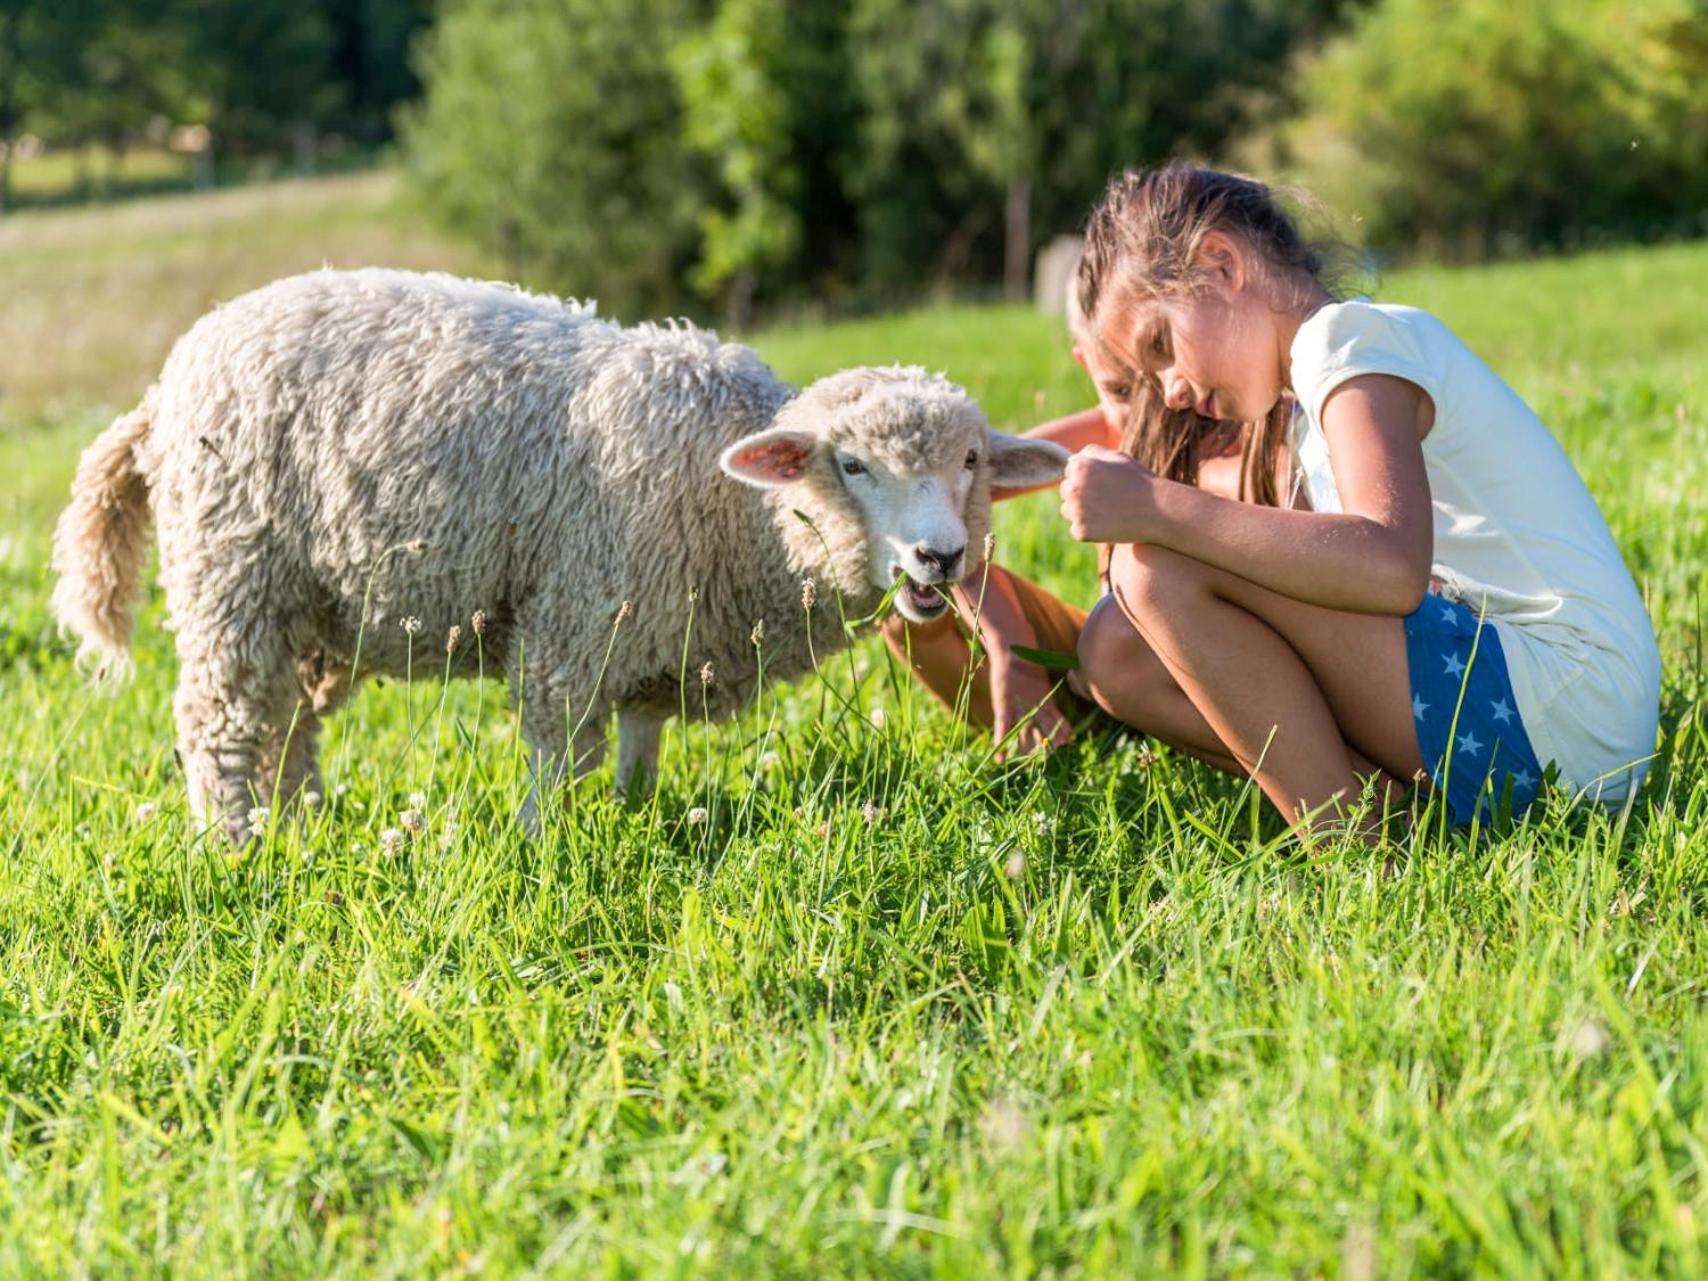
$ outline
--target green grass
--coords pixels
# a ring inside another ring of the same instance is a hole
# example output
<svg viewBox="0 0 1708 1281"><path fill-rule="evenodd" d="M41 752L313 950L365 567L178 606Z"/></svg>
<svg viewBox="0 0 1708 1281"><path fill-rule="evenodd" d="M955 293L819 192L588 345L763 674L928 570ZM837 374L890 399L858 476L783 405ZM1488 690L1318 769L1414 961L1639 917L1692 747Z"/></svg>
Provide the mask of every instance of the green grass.
<svg viewBox="0 0 1708 1281"><path fill-rule="evenodd" d="M174 195L66 210L30 209L0 219L0 432L96 407L110 413L133 406L154 377L175 338L212 306L281 276L321 267L377 265L492 275L493 268L467 249L447 242L400 202L394 173L371 172L253 185L193 196Z"/></svg>
<svg viewBox="0 0 1708 1281"><path fill-rule="evenodd" d="M1245 788L1127 736L1088 737L1050 761L1003 765L896 677L871 641L829 664L830 679L768 689L738 723L668 733L663 786L653 803L623 806L589 784L537 843L509 825L522 791L514 725L498 688L423 680L364 691L331 735L329 803L306 827L279 825L241 857L190 834L170 741L171 644L152 601L140 632L137 680L111 698L85 689L46 619L43 554L77 449L102 423L72 410L0 440L0 984L0 1274L157 1271L191 1275L934 1276L1700 1276L1708 1217L1708 807L1700 652L1708 382L1695 353L1708 313L1708 247L1393 278L1383 296L1430 305L1496 361L1555 427L1584 471L1649 598L1667 659L1661 760L1628 816L1553 804L1511 833L1412 837L1395 879L1361 849L1291 852ZM1019 310L942 309L755 340L793 378L856 362L901 359L948 369L1010 426L1082 406L1087 392L1053 324ZM1091 574L1043 494L1004 507L997 528L1003 557L1084 603ZM427 829L391 855L380 845L419 791Z"/></svg>

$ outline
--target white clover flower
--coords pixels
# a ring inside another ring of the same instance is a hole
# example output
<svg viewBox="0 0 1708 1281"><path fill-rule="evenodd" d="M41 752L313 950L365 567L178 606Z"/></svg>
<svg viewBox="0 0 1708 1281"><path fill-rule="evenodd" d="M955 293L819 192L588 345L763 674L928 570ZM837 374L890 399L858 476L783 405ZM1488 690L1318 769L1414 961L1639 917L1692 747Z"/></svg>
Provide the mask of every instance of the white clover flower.
<svg viewBox="0 0 1708 1281"><path fill-rule="evenodd" d="M1055 830L1057 819L1053 816L1040 811L1033 816L1035 830L1041 835L1047 835Z"/></svg>
<svg viewBox="0 0 1708 1281"><path fill-rule="evenodd" d="M380 834L379 839L381 852L387 858L393 857L400 852L406 842L406 836L404 832L396 828L386 828Z"/></svg>
<svg viewBox="0 0 1708 1281"><path fill-rule="evenodd" d="M415 616L406 616L401 621L401 626L406 633L412 637L418 633L421 627L421 622L419 618Z"/></svg>
<svg viewBox="0 0 1708 1281"><path fill-rule="evenodd" d="M264 833L270 813L269 808L265 806L258 806L250 809L247 816L248 829L252 835L258 836Z"/></svg>
<svg viewBox="0 0 1708 1281"><path fill-rule="evenodd" d="M882 818L884 811L869 799L862 807L861 813L863 818L868 825L874 825Z"/></svg>
<svg viewBox="0 0 1708 1281"><path fill-rule="evenodd" d="M421 791L412 791L407 798L408 805L412 808L419 809L425 809L427 800L425 793Z"/></svg>
<svg viewBox="0 0 1708 1281"><path fill-rule="evenodd" d="M688 811L686 817L687 823L692 826L706 823L708 816L707 808L700 806L695 806Z"/></svg>
<svg viewBox="0 0 1708 1281"><path fill-rule="evenodd" d="M157 813L157 805L153 802L143 802L136 807L135 816L138 822L146 823Z"/></svg>
<svg viewBox="0 0 1708 1281"><path fill-rule="evenodd" d="M302 797L305 807L311 809L319 808L323 803L323 797L321 793L317 791L310 790L305 792Z"/></svg>
<svg viewBox="0 0 1708 1281"><path fill-rule="evenodd" d="M870 722L874 728L881 729L884 727L886 720L886 715L885 711L881 706L873 709L870 715Z"/></svg>
<svg viewBox="0 0 1708 1281"><path fill-rule="evenodd" d="M414 835L423 831L426 825L424 815L421 810L410 808L402 811L399 815L399 822L404 831Z"/></svg>

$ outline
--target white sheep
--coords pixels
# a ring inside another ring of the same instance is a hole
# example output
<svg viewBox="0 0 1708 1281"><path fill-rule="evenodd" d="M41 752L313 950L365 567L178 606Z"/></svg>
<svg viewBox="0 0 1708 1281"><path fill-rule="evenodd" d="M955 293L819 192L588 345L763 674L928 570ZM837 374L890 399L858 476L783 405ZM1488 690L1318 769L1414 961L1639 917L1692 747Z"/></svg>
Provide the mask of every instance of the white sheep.
<svg viewBox="0 0 1708 1281"><path fill-rule="evenodd" d="M534 756L529 821L542 785L566 765L581 773L601 759L610 707L619 709L618 786L653 772L662 723L680 707L726 715L750 697L758 669L783 680L805 672L818 654L842 642L836 593L851 616L869 612L899 576L898 608L920 621L947 607L934 585L958 579L988 528L990 485L1024 486L1059 477L1066 455L1055 445L996 434L963 390L918 368L848 369L795 394L748 348L687 325L618 327L587 307L492 284L388 270L322 271L279 281L209 312L176 343L154 387L85 451L54 541L55 613L101 672L126 667L151 511L181 671L174 710L193 814L240 837L248 809L318 789L319 725L365 675L504 673ZM816 584L816 602L803 609L803 580Z"/></svg>

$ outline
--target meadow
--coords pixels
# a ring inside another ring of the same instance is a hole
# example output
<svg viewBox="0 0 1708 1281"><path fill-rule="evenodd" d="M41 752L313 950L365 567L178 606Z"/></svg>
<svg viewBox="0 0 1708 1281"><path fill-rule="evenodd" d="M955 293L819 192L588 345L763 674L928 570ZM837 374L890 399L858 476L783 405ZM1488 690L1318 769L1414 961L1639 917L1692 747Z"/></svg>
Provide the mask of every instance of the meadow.
<svg viewBox="0 0 1708 1281"><path fill-rule="evenodd" d="M1708 753L1701 644L1708 471L1708 245L1658 247L1473 270L1396 272L1378 294L1440 313L1542 412L1585 473L1646 595L1666 656L1662 741L1642 795L1617 814L1560 795L1502 831L1417 828L1387 849L1291 846L1251 789L1126 733L1088 732L1049 759L1004 762L907 683L871 638L825 662L823 678L764 690L738 722L668 730L661 789L647 802L613 800L605 773L573 791L537 841L511 821L526 787L514 721L499 687L438 682L439 638L423 637L419 679L364 690L330 734L326 802L302 824L273 817L241 853L193 833L171 747L173 656L156 594L142 614L135 680L112 694L88 689L47 616L47 539L81 446L137 396L173 335L217 297L320 260L479 267L399 209L386 179L363 177L0 222L0 1027L0 1274L508 1276L1700 1276L1708 1243ZM946 369L1010 429L1084 406L1089 393L1055 322L1022 309L940 306L866 321L764 332L751 341L791 379L896 358ZM1085 605L1093 595L1090 552L1069 542L1046 493L998 509L998 556Z"/></svg>

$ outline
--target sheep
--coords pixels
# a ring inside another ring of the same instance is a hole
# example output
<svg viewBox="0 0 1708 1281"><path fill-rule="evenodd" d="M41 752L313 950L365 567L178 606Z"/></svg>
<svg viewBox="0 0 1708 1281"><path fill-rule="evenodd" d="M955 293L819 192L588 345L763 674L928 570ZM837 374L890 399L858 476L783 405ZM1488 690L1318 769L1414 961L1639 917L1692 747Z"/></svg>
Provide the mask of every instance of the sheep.
<svg viewBox="0 0 1708 1281"><path fill-rule="evenodd" d="M212 310L177 341L153 387L86 450L54 537L54 611L96 676L125 673L151 517L180 672L173 708L192 815L241 839L249 809L321 790L316 748L322 725L363 677L435 670L504 675L533 758L523 820L536 830L541 793L567 771L579 776L601 763L610 709L618 712L617 786L650 785L663 724L679 708L727 717L749 698L760 670L780 680L801 675L845 634L836 613L867 614L891 588L903 615L924 622L948 607L940 589L960 577L987 534L991 485L1020 487L1059 479L1067 455L1056 445L996 433L963 389L918 367L845 369L795 393L749 348L683 322L619 327L585 304L442 275L365 268L288 277Z"/></svg>

